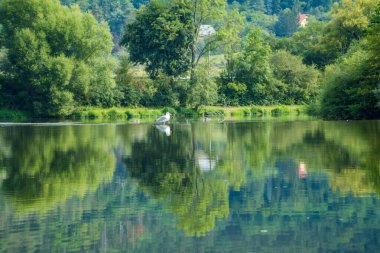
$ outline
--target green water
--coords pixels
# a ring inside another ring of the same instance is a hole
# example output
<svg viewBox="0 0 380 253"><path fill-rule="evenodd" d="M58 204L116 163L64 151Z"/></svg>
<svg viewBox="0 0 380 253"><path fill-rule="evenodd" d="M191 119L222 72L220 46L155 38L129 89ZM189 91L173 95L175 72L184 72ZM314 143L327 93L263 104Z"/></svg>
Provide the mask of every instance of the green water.
<svg viewBox="0 0 380 253"><path fill-rule="evenodd" d="M0 252L380 252L380 121L352 121L330 122L306 120L230 121L183 121L158 128L150 123L106 124L0 124Z"/></svg>

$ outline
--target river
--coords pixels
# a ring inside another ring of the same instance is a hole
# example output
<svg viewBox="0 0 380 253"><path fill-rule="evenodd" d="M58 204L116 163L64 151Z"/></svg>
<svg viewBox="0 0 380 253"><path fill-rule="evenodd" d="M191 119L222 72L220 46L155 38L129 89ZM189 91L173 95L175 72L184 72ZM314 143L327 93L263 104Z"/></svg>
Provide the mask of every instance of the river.
<svg viewBox="0 0 380 253"><path fill-rule="evenodd" d="M0 252L377 252L380 247L380 121L328 121L297 119L289 120L270 119L266 120L209 120L182 120L159 126L146 122L95 124L74 123L33 124L0 124Z"/></svg>

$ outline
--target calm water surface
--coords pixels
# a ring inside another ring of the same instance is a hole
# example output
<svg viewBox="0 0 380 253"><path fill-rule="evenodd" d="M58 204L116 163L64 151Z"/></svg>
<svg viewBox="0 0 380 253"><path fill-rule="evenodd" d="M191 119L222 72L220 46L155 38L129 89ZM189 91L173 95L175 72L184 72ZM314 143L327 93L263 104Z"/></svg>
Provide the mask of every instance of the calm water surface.
<svg viewBox="0 0 380 253"><path fill-rule="evenodd" d="M0 252L379 252L380 246L380 121L325 122L321 121L268 121L237 122L199 121L180 122L158 127L150 123L82 125L58 124L22 125L0 124Z"/></svg>

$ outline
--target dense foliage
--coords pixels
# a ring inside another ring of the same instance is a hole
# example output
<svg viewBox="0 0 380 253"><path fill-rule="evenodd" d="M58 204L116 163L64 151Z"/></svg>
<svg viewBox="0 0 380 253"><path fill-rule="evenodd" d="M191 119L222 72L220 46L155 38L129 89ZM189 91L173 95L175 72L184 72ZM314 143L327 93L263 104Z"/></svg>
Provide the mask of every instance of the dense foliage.
<svg viewBox="0 0 380 253"><path fill-rule="evenodd" d="M342 0L338 2L321 0L306 1L274 0L248 0L230 1L192 0L148 1L106 0L17 1L3 0L0 7L0 108L30 110L34 115L47 116L61 116L70 115L74 107L91 105L104 107L119 106L151 106L196 107L205 105L314 104L314 109L326 118L379 118L380 89L379 84L379 0ZM306 27L300 27L299 18L301 13L308 13Z"/></svg>
<svg viewBox="0 0 380 253"><path fill-rule="evenodd" d="M373 2L369 1L363 1L358 12L363 12L367 11L368 15L361 18L347 20L346 23L358 28L356 30L353 28L349 29L351 36L357 36L357 38L350 38L351 42L348 46L348 52L342 55L334 64L327 66L324 76L321 80L325 86L321 100L321 112L323 117L343 119L348 118L360 119L365 118L380 118L380 109L375 94L379 84L380 76L379 68L377 67L379 58L377 56L380 40L374 40L374 36L378 36L375 31L379 25L378 21L379 17L379 6L374 13L372 6L374 6ZM349 36L343 36L343 40L340 44L345 45ZM334 21L340 24L342 21ZM359 37L364 37L361 41ZM367 37L363 35L367 33Z"/></svg>
<svg viewBox="0 0 380 253"><path fill-rule="evenodd" d="M190 68L191 60L191 54L190 45L193 40L193 28L191 6L189 1L173 1L168 4L158 1L152 1L147 7L143 7L137 12L135 21L126 26L126 33L123 38L122 44L128 47L131 61L145 65L147 71L151 77L157 77L160 71L171 76L177 76L184 73Z"/></svg>
<svg viewBox="0 0 380 253"><path fill-rule="evenodd" d="M70 8L64 7L57 1L35 1L31 0L23 1L6 0L1 2L0 11L0 22L3 26L2 44L7 50L7 61L2 68L2 75L5 80L1 92L6 94L8 106L32 111L37 115L65 115L70 114L74 106L84 104L94 104L106 106L112 105L113 101L112 89L116 85L112 77L114 64L111 58L112 40L108 27L105 23L99 24L92 15L81 13L77 7Z"/></svg>
<svg viewBox="0 0 380 253"><path fill-rule="evenodd" d="M135 1L132 2L128 0L61 0L61 3L68 6L78 5L83 12L91 12L99 22L105 21L109 26L111 32L113 36L115 44L114 45L114 49L118 51L120 49L118 45L122 34L122 30L124 25L126 21L130 19L133 15Z"/></svg>
<svg viewBox="0 0 380 253"><path fill-rule="evenodd" d="M315 100L319 89L317 81L318 83L319 72L312 66L308 66L302 63L302 58L291 54L285 51L278 51L272 55L270 59L271 69L272 69L274 78L281 82L278 85L278 89L280 89L277 93L281 102L285 104L300 104L309 103Z"/></svg>

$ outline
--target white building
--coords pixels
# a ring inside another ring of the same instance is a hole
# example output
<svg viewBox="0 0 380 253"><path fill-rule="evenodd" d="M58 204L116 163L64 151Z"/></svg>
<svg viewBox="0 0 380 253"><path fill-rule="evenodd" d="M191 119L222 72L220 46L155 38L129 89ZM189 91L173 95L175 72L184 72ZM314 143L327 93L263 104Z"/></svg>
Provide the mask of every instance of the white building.
<svg viewBox="0 0 380 253"><path fill-rule="evenodd" d="M209 36L210 36L216 33L216 32L213 26L209 25L201 25L199 31L199 38L203 38Z"/></svg>

